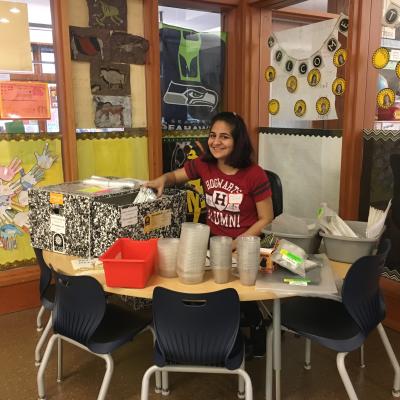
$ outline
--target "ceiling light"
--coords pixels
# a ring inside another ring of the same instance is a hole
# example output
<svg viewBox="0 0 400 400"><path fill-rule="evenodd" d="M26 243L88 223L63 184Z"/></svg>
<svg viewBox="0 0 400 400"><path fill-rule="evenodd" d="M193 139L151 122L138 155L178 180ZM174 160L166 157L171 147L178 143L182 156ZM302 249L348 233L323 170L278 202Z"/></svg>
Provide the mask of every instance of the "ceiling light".
<svg viewBox="0 0 400 400"><path fill-rule="evenodd" d="M19 8L15 7L11 8L9 11L12 13L16 14L21 12Z"/></svg>
<svg viewBox="0 0 400 400"><path fill-rule="evenodd" d="M11 22L6 18L0 18L0 23L4 23L5 24Z"/></svg>

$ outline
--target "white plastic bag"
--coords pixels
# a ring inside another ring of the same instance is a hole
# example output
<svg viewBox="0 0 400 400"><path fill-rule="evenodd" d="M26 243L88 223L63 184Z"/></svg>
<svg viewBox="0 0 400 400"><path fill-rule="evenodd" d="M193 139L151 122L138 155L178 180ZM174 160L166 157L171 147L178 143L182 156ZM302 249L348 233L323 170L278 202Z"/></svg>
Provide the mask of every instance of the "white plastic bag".
<svg viewBox="0 0 400 400"><path fill-rule="evenodd" d="M305 277L306 272L305 263L307 256L304 250L300 247L291 242L284 239L281 239L276 250L272 254L272 261L298 275Z"/></svg>
<svg viewBox="0 0 400 400"><path fill-rule="evenodd" d="M303 218L299 218L288 214L283 213L276 217L272 222L271 227L271 231L274 232L293 234L302 235L309 235L310 228L306 222Z"/></svg>
<svg viewBox="0 0 400 400"><path fill-rule="evenodd" d="M320 207L317 214L319 224L324 233L336 236L343 236L357 238L358 236L346 223L345 221L338 216L336 212L329 208L326 203L321 203Z"/></svg>

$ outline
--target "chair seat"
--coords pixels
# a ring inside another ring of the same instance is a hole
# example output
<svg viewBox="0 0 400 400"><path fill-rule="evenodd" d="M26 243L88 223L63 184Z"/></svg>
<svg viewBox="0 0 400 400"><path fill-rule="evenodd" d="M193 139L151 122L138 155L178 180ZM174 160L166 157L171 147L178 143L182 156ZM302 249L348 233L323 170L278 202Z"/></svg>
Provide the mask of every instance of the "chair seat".
<svg viewBox="0 0 400 400"><path fill-rule="evenodd" d="M167 359L161 351L158 343L156 340L154 351L154 359L155 363L158 367L162 367L170 364L177 365L189 365L194 364L203 366L220 367L226 368L230 370L234 370L240 367L243 359L244 353L244 347L242 335L238 334L232 350L229 355L225 362L221 361L220 363L211 365L210 363L203 360L203 362L196 357L193 355L185 354L181 356L185 358L189 361L186 362L182 359ZM196 358L196 362L194 362L192 357Z"/></svg>
<svg viewBox="0 0 400 400"><path fill-rule="evenodd" d="M137 312L134 313L119 306L114 304L107 304L106 312L100 324L87 344L87 347L92 351L99 354L105 354L110 353L121 345L130 341L142 330L151 323L151 317L145 312L141 313Z"/></svg>
<svg viewBox="0 0 400 400"><path fill-rule="evenodd" d="M297 297L283 300L282 299L281 314L282 325L331 349L340 352L347 352L355 350L361 346L365 338L359 327L347 311L342 303L331 299L307 297Z"/></svg>
<svg viewBox="0 0 400 400"><path fill-rule="evenodd" d="M50 284L46 289L43 294L41 298L41 302L43 306L46 310L52 310L54 306L55 292L55 284Z"/></svg>

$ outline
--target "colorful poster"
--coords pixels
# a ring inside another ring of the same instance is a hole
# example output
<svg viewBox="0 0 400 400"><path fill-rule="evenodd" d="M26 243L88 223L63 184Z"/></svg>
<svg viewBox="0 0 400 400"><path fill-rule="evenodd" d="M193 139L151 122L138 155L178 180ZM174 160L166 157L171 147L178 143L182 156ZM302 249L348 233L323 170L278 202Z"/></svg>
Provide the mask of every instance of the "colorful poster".
<svg viewBox="0 0 400 400"><path fill-rule="evenodd" d="M16 120L19 119L50 119L50 104L48 87L48 83L32 82L21 82L13 81L11 82L0 82L0 119Z"/></svg>
<svg viewBox="0 0 400 400"><path fill-rule="evenodd" d="M29 260L34 259L34 254L30 244L28 210L28 190L35 186L44 186L63 182L63 175L61 153L61 138L45 138L29 140L0 140L0 270L23 265Z"/></svg>
<svg viewBox="0 0 400 400"><path fill-rule="evenodd" d="M177 136L163 137L163 171L166 172L181 168L187 160L195 159L203 154L207 141L207 137L183 137L175 135ZM201 222L205 223L206 215L206 206L204 196L204 191L200 179L188 181L187 200L187 210L186 221Z"/></svg>
<svg viewBox="0 0 400 400"><path fill-rule="evenodd" d="M197 32L189 29L162 24L160 28L160 45L162 112L162 121L163 129L175 130L179 127L187 129L206 129L212 116L218 112L221 103L224 79L225 61L225 46L226 34L222 32L218 34Z"/></svg>

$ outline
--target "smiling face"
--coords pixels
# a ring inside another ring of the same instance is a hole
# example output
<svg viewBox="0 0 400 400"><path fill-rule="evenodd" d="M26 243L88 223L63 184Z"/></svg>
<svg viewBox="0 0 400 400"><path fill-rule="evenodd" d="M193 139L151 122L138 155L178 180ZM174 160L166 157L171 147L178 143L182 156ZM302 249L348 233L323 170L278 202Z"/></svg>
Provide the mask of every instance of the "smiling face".
<svg viewBox="0 0 400 400"><path fill-rule="evenodd" d="M217 159L218 163L224 162L227 158L232 152L234 148L234 140L232 134L232 127L224 121L217 120L211 128L208 140L208 145L210 149L211 154Z"/></svg>

